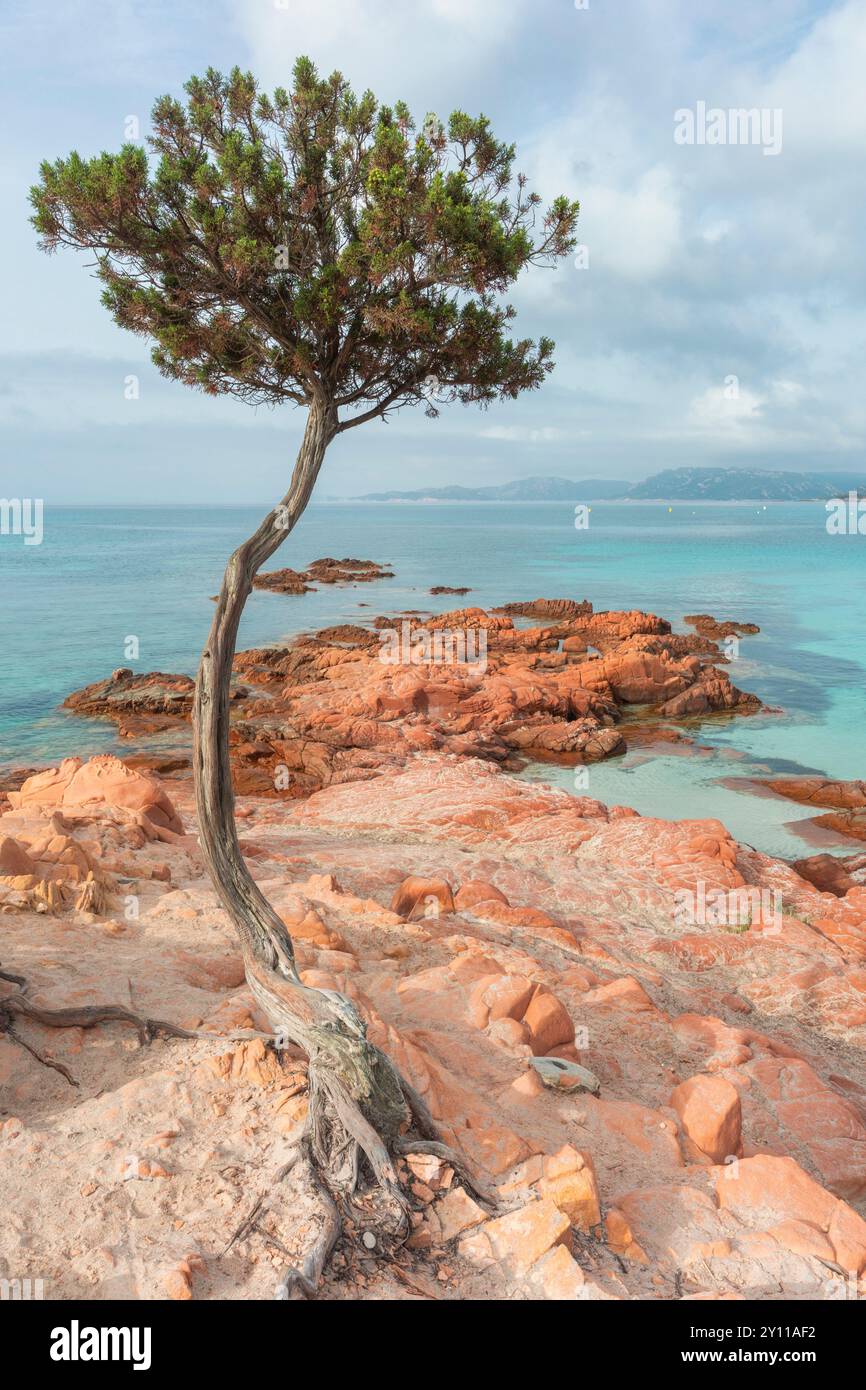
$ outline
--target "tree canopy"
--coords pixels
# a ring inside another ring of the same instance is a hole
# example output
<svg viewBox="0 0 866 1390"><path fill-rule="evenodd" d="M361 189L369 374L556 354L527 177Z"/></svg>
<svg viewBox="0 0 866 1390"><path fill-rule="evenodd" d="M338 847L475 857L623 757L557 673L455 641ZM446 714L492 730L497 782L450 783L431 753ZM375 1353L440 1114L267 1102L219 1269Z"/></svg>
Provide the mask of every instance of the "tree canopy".
<svg viewBox="0 0 866 1390"><path fill-rule="evenodd" d="M322 79L309 58L296 61L291 88L263 94L252 75L235 68L227 78L213 69L185 83L186 102L164 95L153 107L149 154L136 143L86 160L77 153L43 164L31 197L40 244L50 252L63 244L94 251L105 304L118 324L153 341L152 360L164 375L213 394L228 393L254 403L320 404L336 410L341 431L411 403L424 403L429 414L447 400L485 404L537 387L552 368L552 341L513 340L508 333L514 310L500 298L527 265L552 265L574 247L578 204L562 195L542 212L523 175L514 173L514 147L495 140L486 117L453 112L445 125L430 114L418 129L404 103L381 107L369 91L358 97L338 72Z"/></svg>

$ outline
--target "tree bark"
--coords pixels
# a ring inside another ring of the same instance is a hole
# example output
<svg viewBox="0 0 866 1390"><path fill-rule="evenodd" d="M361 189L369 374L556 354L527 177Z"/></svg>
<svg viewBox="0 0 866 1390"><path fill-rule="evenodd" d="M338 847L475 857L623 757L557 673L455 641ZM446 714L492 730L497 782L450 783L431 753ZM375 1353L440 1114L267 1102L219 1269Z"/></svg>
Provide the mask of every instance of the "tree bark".
<svg viewBox="0 0 866 1390"><path fill-rule="evenodd" d="M240 938L248 986L278 1036L299 1044L309 1056L310 1103L307 1136L311 1153L332 1189L350 1194L358 1182L362 1153L379 1183L402 1202L390 1150L409 1117L404 1084L388 1058L366 1039L366 1025L349 999L337 992L307 988L298 977L291 938L285 926L253 880L242 857L236 831L229 750L229 704L231 672L240 619L256 573L296 524L309 500L326 451L337 430L336 408L313 402L287 494L251 537L230 556L197 677L194 707L194 765L200 845L214 886Z"/></svg>

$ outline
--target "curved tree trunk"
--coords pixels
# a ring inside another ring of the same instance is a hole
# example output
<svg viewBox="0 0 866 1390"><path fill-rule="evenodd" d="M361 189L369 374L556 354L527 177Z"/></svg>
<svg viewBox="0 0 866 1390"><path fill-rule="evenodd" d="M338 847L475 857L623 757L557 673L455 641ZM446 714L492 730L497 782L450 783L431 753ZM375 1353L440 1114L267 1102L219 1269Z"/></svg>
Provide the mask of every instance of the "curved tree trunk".
<svg viewBox="0 0 866 1390"><path fill-rule="evenodd" d="M287 495L228 561L211 628L198 671L194 707L194 769L201 848L215 888L240 937L249 987L276 1033L299 1044L309 1056L310 1101L308 1135L312 1156L336 1191L352 1192L358 1180L361 1150L380 1184L395 1196L399 1189L390 1151L411 1110L428 1140L435 1137L423 1104L399 1076L387 1057L367 1041L365 1025L351 1001L341 994L304 987L297 974L292 943L285 926L252 879L241 854L236 831L229 751L229 704L230 680L239 622L256 573L292 529L306 507L326 451L338 428L335 410L313 402Z"/></svg>
<svg viewBox="0 0 866 1390"><path fill-rule="evenodd" d="M295 1176L302 1206L318 1208L318 1231L301 1264L288 1269L278 1295L287 1298L312 1297L341 1227L334 1196L350 1196L357 1185L364 1156L375 1179L397 1208L399 1234L406 1233L408 1203L399 1185L393 1157L409 1153L429 1153L449 1162L465 1187L481 1202L495 1207L495 1199L478 1184L460 1156L441 1142L426 1104L385 1055L367 1040L364 1022L349 999L334 991L310 989L298 977L291 939L285 926L251 877L241 854L235 826L229 748L229 692L239 621L257 570L278 547L306 508L328 445L338 430L335 411L313 403L288 493L252 536L230 556L197 678L194 707L194 764L200 844L215 888L240 937L248 985L278 1038L295 1041L309 1056L309 1109L305 1131L287 1164L274 1176L277 1183L291 1171ZM0 970L0 979L21 987L0 1002L0 1031L76 1083L66 1068L41 1055L14 1030L15 1016L29 1017L51 1027L89 1027L112 1020L135 1025L142 1043L158 1032L184 1037L213 1036L137 1015L115 1005L52 1010L38 1008L27 999L25 979ZM285 1250L260 1224L269 1199L263 1194L227 1245L256 1230ZM410 1121L415 1136L402 1133Z"/></svg>

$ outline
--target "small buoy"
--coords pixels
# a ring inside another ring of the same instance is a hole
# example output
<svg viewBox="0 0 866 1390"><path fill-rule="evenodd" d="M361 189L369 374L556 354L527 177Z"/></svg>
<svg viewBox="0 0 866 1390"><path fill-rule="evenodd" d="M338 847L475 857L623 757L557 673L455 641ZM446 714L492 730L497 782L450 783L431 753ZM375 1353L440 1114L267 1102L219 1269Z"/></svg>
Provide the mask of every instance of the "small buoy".
<svg viewBox="0 0 866 1390"><path fill-rule="evenodd" d="M669 507L668 510L669 513L672 513L672 507Z"/></svg>

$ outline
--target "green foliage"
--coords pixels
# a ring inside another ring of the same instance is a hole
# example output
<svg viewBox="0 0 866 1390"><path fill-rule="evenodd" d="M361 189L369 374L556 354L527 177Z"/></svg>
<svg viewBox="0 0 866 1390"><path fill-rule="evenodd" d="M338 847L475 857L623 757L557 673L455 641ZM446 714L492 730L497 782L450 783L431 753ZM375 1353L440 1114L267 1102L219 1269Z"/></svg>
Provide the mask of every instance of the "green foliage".
<svg viewBox="0 0 866 1390"><path fill-rule="evenodd" d="M227 78L213 70L186 83L186 104L165 95L153 108L152 160L135 144L85 161L76 153L40 167L40 181L31 191L34 224L47 251L66 245L95 251L103 301L118 324L153 341L153 361L165 375L214 394L225 391L254 402L320 402L337 408L343 429L420 400L432 414L445 399L485 403L537 387L552 368L552 342L512 341L507 330L515 311L498 298L527 265L552 265L574 247L578 205L561 196L542 216L538 198L513 171L514 148L495 141L486 118L454 112L445 127L432 115L417 130L405 105L379 107L370 91L357 98L338 72L323 80L308 58L295 63L292 89L260 94L253 76L235 68Z"/></svg>

